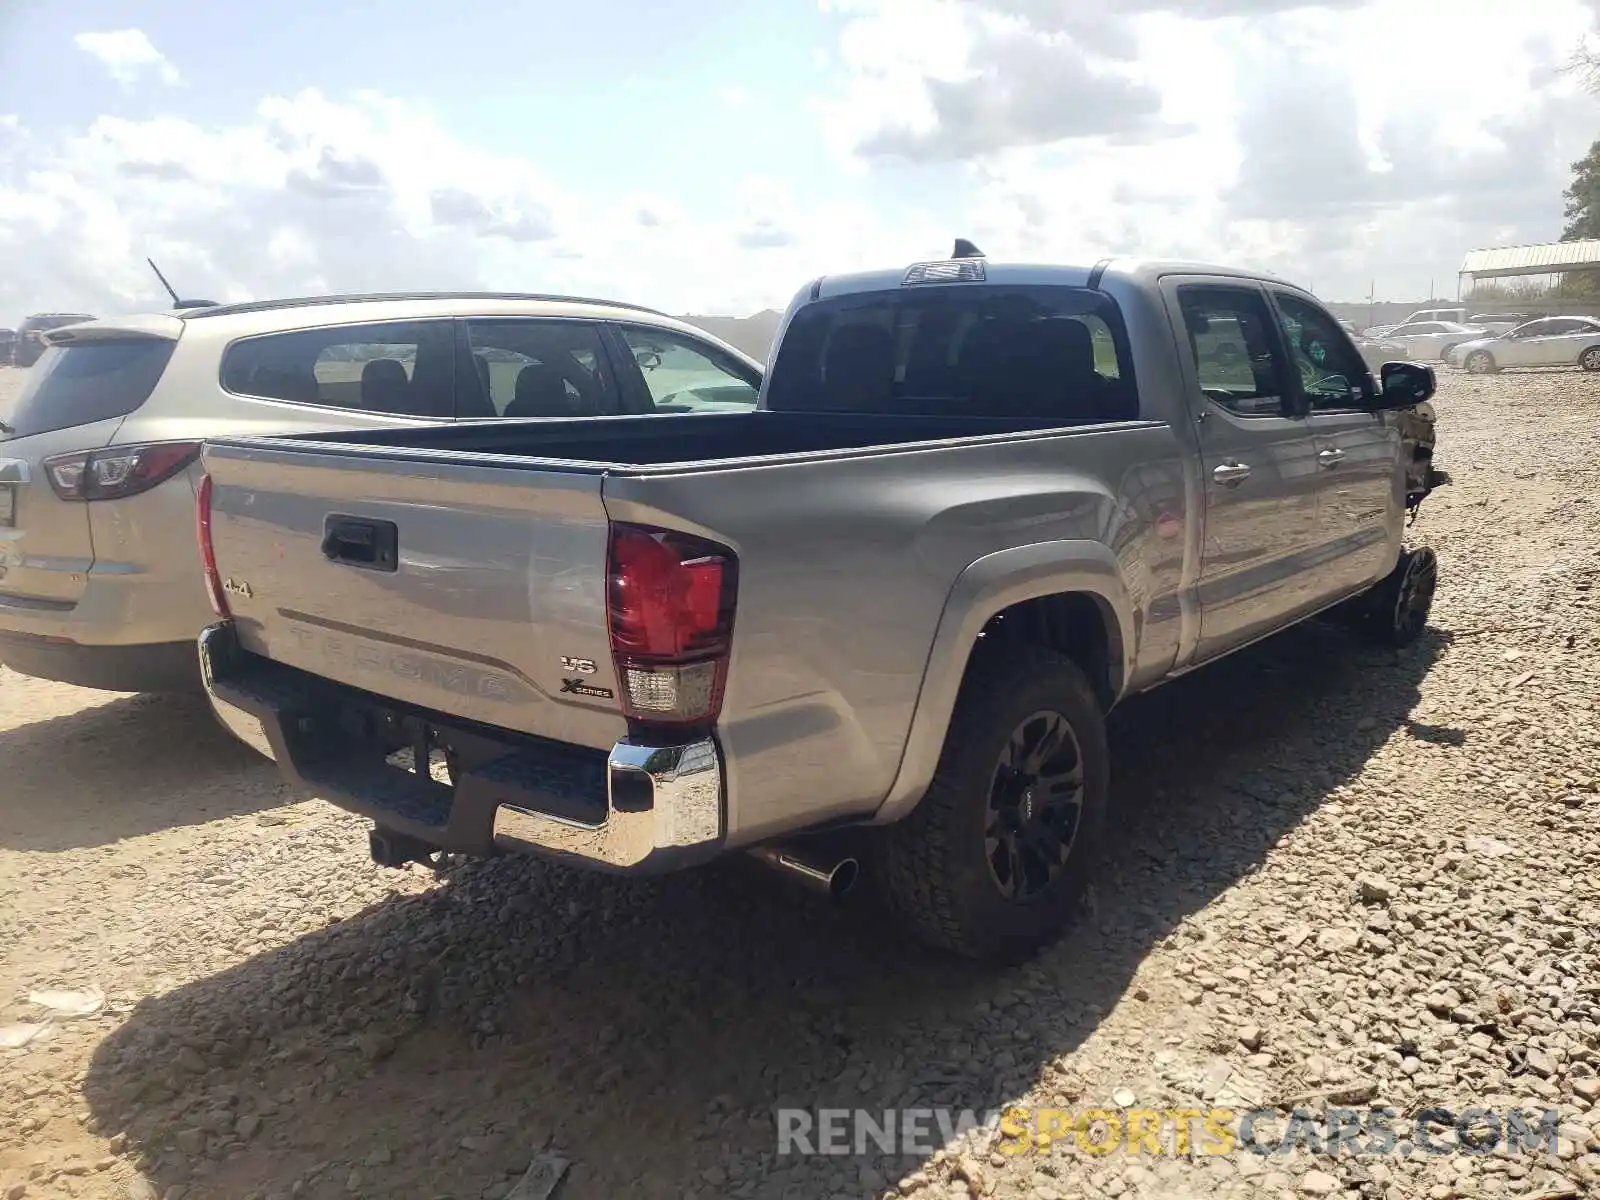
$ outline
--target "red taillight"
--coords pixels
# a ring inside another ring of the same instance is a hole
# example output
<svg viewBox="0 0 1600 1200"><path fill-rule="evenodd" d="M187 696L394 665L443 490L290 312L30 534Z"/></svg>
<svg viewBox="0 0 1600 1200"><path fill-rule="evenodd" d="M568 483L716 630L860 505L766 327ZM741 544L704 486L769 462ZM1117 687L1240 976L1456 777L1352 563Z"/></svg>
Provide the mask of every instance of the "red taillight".
<svg viewBox="0 0 1600 1200"><path fill-rule="evenodd" d="M175 475L195 460L202 448L197 442L169 442L124 446L58 455L45 459L44 466L52 487L61 499L90 501L124 499L151 489Z"/></svg>
<svg viewBox="0 0 1600 1200"><path fill-rule="evenodd" d="M198 543L208 595L214 612L223 619L231 617L215 558L211 526L212 477L203 474L198 486L196 500Z"/></svg>
<svg viewBox="0 0 1600 1200"><path fill-rule="evenodd" d="M687 534L640 525L613 523L610 529L607 581L607 612L612 651L620 685L624 715L636 720L661 724L696 724L715 720L720 710L729 654L737 588L737 558L730 548Z"/></svg>

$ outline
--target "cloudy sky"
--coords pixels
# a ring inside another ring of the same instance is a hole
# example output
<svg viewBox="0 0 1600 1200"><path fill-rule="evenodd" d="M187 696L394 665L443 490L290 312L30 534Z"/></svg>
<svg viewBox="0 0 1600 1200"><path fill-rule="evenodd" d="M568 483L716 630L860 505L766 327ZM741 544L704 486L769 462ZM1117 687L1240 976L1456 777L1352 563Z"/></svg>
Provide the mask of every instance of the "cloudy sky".
<svg viewBox="0 0 1600 1200"><path fill-rule="evenodd" d="M1600 0L1020 0L610 0L341 5L335 0L274 0L272 4L0 1L0 324L38 309L137 310L164 300L142 259L153 255L183 293L221 300L336 290L473 287L610 295L681 311L742 315L783 302L812 275L945 254L954 236L970 236L992 257L1083 263L1116 252L1242 262L1282 272L1330 299L1405 298L1454 293L1456 267L1469 247L1557 238L1569 165L1600 132L1600 103L1563 66L1595 26Z"/></svg>

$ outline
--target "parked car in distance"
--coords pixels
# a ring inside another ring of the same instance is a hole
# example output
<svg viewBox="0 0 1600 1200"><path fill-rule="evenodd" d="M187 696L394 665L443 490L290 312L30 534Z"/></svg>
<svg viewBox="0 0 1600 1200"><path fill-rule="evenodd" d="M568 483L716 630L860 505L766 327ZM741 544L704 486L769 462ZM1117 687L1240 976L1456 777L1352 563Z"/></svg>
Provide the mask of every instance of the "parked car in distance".
<svg viewBox="0 0 1600 1200"><path fill-rule="evenodd" d="M1481 328L1491 334L1503 334L1529 321L1537 319L1537 314L1513 313L1489 313L1470 316L1463 323L1474 327Z"/></svg>
<svg viewBox="0 0 1600 1200"><path fill-rule="evenodd" d="M1409 349L1401 343L1362 335L1348 320L1340 320L1340 325L1352 339L1369 369L1376 377L1384 364L1392 361L1408 361L1411 357Z"/></svg>
<svg viewBox="0 0 1600 1200"><path fill-rule="evenodd" d="M1451 307L1419 310L1414 311L1401 321L1371 327L1363 331L1366 336L1380 337L1402 326L1419 322L1444 322L1454 324L1467 323L1467 310L1463 307Z"/></svg>
<svg viewBox="0 0 1600 1200"><path fill-rule="evenodd" d="M1347 335L1309 292L1277 279L1225 268L1126 259L1081 267L990 263L959 242L953 259L811 281L790 303L756 407L736 412L207 440L199 498L202 555L218 619L200 638L205 677L219 719L278 763L293 785L372 819L371 855L391 866L440 853L535 853L621 873L669 870L740 850L825 889L843 888L867 860L912 932L931 945L974 957L1021 958L1057 934L1085 883L1110 812L1105 713L1121 700L1319 613L1337 611L1387 644L1421 635L1436 582L1434 553L1402 544L1407 514L1442 478L1432 466L1431 367L1389 363L1377 385Z"/></svg>
<svg viewBox="0 0 1600 1200"><path fill-rule="evenodd" d="M755 361L687 324L629 305L551 297L431 294L348 297L254 303L104 320L55 331L0 431L0 663L25 674L119 692L200 689L194 638L212 616L192 532L200 440L214 435L418 427L460 421L753 408L762 373Z"/></svg>
<svg viewBox="0 0 1600 1200"><path fill-rule="evenodd" d="M1400 325L1383 334L1381 341L1403 345L1412 358L1424 360L1443 360L1451 346L1484 336L1485 331L1480 328L1445 322L1427 321Z"/></svg>
<svg viewBox="0 0 1600 1200"><path fill-rule="evenodd" d="M1508 368L1580 366L1587 371L1600 371L1600 319L1584 316L1554 316L1531 321L1503 334L1470 340L1453 346L1446 360L1475 374L1489 374Z"/></svg>
<svg viewBox="0 0 1600 1200"><path fill-rule="evenodd" d="M45 334L51 330L75 324L95 320L92 315L80 313L45 313L31 315L25 319L15 332L10 359L13 366L28 367L34 364L46 348Z"/></svg>

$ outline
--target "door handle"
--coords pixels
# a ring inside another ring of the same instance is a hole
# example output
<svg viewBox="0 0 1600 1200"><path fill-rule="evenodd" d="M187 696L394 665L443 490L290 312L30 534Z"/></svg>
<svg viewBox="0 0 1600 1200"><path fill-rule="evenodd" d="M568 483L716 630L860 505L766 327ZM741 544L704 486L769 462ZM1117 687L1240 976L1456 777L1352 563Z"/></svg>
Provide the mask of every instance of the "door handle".
<svg viewBox="0 0 1600 1200"><path fill-rule="evenodd" d="M1334 468L1345 459L1345 453L1340 449L1329 449L1320 452L1318 456L1319 465L1324 468Z"/></svg>
<svg viewBox="0 0 1600 1200"><path fill-rule="evenodd" d="M383 572L396 572L398 563L398 529L394 522L371 520L339 515L331 515L326 518L322 552L329 560L347 565Z"/></svg>
<svg viewBox="0 0 1600 1200"><path fill-rule="evenodd" d="M1240 483L1249 477L1252 471L1248 464L1233 462L1216 466L1212 472L1213 478L1216 482L1225 486L1230 486Z"/></svg>

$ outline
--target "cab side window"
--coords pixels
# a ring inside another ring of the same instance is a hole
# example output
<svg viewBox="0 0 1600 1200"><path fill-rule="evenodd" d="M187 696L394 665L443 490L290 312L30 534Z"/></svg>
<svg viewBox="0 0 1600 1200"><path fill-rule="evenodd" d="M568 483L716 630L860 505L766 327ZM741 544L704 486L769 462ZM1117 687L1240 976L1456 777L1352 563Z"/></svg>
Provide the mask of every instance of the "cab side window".
<svg viewBox="0 0 1600 1200"><path fill-rule="evenodd" d="M1281 315L1284 338L1312 411L1359 408L1370 389L1367 366L1337 323L1328 313L1298 297L1280 292L1274 295Z"/></svg>
<svg viewBox="0 0 1600 1200"><path fill-rule="evenodd" d="M1201 390L1210 401L1238 416L1256 418L1289 416L1284 365L1271 335L1271 318L1263 298L1253 290L1225 287L1183 287L1177 293Z"/></svg>

